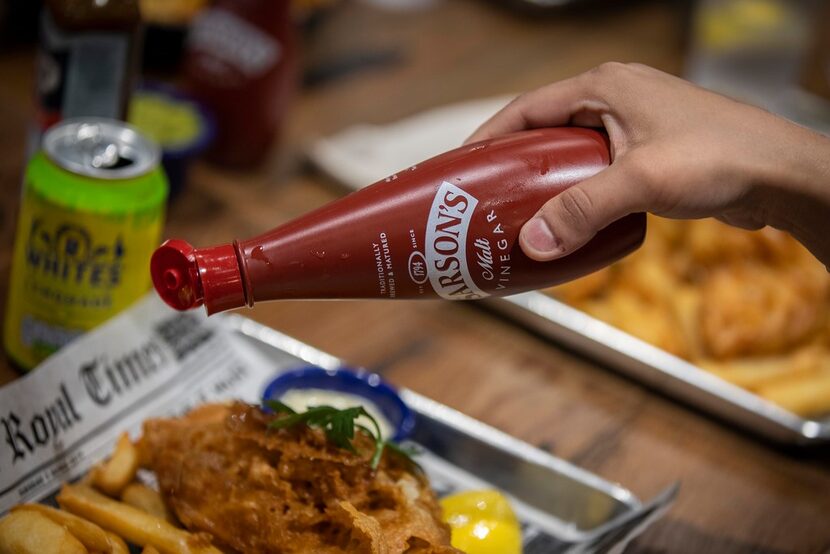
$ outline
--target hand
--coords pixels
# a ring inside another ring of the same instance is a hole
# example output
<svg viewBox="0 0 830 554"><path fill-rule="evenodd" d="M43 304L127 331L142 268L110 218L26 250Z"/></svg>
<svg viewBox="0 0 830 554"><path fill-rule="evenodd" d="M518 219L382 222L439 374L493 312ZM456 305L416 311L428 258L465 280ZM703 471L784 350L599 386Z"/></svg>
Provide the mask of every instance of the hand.
<svg viewBox="0 0 830 554"><path fill-rule="evenodd" d="M521 230L519 241L524 252L534 260L547 261L571 253L592 238L603 227L629 213L646 211L670 218L714 217L733 225L753 230L768 225L790 232L827 266L830 259L830 139L760 109L724 97L657 70L637 64L606 63L584 74L521 95L479 128L467 143L529 128L568 125L605 128L610 138L612 163L607 169L551 199Z"/></svg>

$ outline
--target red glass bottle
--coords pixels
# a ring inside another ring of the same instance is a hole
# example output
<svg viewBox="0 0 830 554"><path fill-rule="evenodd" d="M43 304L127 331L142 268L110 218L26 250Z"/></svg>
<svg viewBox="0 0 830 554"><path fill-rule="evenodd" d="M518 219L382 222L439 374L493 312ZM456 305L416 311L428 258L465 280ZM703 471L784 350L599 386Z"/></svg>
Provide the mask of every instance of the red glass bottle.
<svg viewBox="0 0 830 554"><path fill-rule="evenodd" d="M562 259L537 263L525 256L518 244L519 229L551 197L598 172L609 164L608 138L601 132L580 128L557 128L526 131L458 148L400 172L373 185L254 238L208 248L195 248L181 240L170 240L157 249L150 264L155 288L170 306L183 310L205 304L208 314L273 299L385 298L390 299L442 298L463 300L508 295L553 285L585 275L616 260L640 246L645 234L645 214L632 214L602 229L588 244Z"/></svg>
<svg viewBox="0 0 830 554"><path fill-rule="evenodd" d="M218 0L212 7L203 11L193 22L187 42L185 71L189 90L212 110L217 124L217 135L208 156L218 163L236 166L250 166L262 160L282 127L296 82L296 47L289 0Z"/></svg>

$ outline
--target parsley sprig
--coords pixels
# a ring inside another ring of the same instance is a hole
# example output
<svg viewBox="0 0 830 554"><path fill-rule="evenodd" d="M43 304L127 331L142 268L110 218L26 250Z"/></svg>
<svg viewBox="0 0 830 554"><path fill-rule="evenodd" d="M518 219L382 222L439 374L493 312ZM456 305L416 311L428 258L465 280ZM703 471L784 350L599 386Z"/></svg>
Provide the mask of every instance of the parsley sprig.
<svg viewBox="0 0 830 554"><path fill-rule="evenodd" d="M323 430L327 439L337 446L353 453L358 453L353 443L356 432L362 432L374 441L374 452L371 459L371 468L376 470L386 448L402 456L417 467L409 451L389 440L384 440L377 420L361 406L357 406L341 409L326 405L316 406L311 406L304 412L298 412L279 400L268 400L263 403L275 413L287 415L272 420L268 425L268 429L286 429L302 424L306 426ZM356 421L360 416L365 416L371 423L372 429Z"/></svg>

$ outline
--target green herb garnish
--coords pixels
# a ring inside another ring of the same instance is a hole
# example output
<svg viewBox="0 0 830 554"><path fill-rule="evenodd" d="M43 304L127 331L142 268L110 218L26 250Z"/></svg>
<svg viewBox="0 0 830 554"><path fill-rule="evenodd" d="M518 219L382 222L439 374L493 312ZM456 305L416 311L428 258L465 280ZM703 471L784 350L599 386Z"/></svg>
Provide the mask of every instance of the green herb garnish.
<svg viewBox="0 0 830 554"><path fill-rule="evenodd" d="M384 451L387 448L405 458L417 467L417 463L412 458L412 453L389 440L384 440L378 421L361 406L357 406L341 409L326 405L318 406L311 406L304 412L297 412L279 400L268 400L263 403L274 412L286 416L275 419L268 423L268 429L286 429L301 424L314 428L318 428L323 430L328 440L337 446L353 453L357 453L353 443L356 431L361 432L373 440L375 447L371 462L372 470L377 469ZM361 416L365 416L371 423L373 428L368 427L356 421Z"/></svg>

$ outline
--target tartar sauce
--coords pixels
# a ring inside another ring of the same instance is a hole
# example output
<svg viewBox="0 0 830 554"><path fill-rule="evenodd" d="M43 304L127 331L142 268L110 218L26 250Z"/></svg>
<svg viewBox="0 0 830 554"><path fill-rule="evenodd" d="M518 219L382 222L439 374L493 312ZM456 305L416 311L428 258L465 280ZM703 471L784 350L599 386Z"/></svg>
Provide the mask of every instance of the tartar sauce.
<svg viewBox="0 0 830 554"><path fill-rule="evenodd" d="M310 406L326 405L341 409L357 406L363 406L366 411L374 417L377 421L384 439L390 439L394 434L394 429L389 421L375 403L362 396L332 390L308 388L309 389L290 389L280 397L280 401L296 411L304 411ZM369 419L364 416L357 418L357 422L373 430L374 428Z"/></svg>

